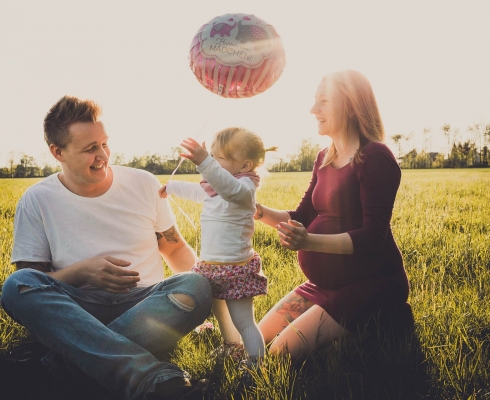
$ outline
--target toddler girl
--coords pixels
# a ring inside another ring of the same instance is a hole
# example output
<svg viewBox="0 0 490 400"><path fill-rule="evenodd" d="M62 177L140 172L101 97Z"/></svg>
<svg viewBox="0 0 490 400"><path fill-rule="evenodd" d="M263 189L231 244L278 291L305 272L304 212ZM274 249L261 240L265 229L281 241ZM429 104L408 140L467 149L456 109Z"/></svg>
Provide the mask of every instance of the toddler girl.
<svg viewBox="0 0 490 400"><path fill-rule="evenodd" d="M246 129L233 127L220 131L214 136L209 155L204 143L201 147L194 139L189 138L180 145L189 152L180 155L195 163L204 180L198 183L171 181L160 189L160 196L174 195L203 204L203 209L200 217L201 225L201 247L200 260L192 267L192 271L199 273L210 281L213 291L213 313L217 319L226 346L239 346L242 340L250 361L254 362L265 353L264 340L254 318L253 297L267 292L267 279L262 272L260 256L252 248L251 238L254 232L255 194L260 178L254 170L263 163L266 151L275 151L276 148L265 149L260 137Z"/></svg>

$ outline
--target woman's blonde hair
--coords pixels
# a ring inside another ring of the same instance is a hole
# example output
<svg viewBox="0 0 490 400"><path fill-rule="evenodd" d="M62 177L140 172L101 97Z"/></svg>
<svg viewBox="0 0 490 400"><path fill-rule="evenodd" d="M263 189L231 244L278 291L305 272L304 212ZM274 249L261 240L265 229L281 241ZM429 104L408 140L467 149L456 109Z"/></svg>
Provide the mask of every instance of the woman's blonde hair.
<svg viewBox="0 0 490 400"><path fill-rule="evenodd" d="M212 150L216 145L227 159L228 158L235 160L235 156L238 152L247 159L251 160L253 163L253 170L263 164L266 152L271 151L276 151L278 147L265 148L262 139L256 134L244 128L238 127L231 127L222 130L215 134L211 146Z"/></svg>
<svg viewBox="0 0 490 400"><path fill-rule="evenodd" d="M355 127L360 134L360 146L353 159L352 162L362 162L363 148L370 142L383 142L385 137L384 126L378 108L376 99L370 83L366 77L358 71L350 70L343 70L324 76L323 80L333 84L337 90L344 104L344 120L343 139L352 125ZM332 163L337 154L334 142L327 150L320 169Z"/></svg>

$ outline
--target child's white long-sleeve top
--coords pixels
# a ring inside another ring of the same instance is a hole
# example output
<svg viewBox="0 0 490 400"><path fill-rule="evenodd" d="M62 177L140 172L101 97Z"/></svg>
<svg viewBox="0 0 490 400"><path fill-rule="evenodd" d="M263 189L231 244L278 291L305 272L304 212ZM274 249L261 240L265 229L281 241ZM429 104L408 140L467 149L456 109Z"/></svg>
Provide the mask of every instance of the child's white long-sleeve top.
<svg viewBox="0 0 490 400"><path fill-rule="evenodd" d="M173 195L203 204L203 209L200 217L201 225L201 246L200 259L207 262L225 262L234 263L246 261L253 257L254 253L251 241L254 231L255 197L256 187L253 181L247 177L236 178L220 166L218 162L209 155L196 169L218 194L212 198L208 195L199 183L172 181L168 182L166 190L167 194Z"/></svg>

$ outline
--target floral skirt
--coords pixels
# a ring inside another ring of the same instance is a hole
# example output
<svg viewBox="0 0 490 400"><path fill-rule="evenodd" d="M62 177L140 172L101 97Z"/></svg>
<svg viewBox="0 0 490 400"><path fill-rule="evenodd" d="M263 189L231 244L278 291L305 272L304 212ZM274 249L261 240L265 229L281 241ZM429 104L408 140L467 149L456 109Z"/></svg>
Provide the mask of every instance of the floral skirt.
<svg viewBox="0 0 490 400"><path fill-rule="evenodd" d="M253 258L248 261L245 265L223 264L213 264L199 261L193 266L191 270L207 278L211 285L214 298L221 299L238 299L252 297L267 293L267 277L262 273L261 257L255 252Z"/></svg>

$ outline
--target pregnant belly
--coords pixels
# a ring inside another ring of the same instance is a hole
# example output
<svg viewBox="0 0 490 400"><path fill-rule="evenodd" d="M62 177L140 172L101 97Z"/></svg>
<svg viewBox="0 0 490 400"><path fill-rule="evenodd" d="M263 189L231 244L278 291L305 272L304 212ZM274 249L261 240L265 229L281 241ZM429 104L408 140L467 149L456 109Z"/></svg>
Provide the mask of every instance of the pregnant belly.
<svg viewBox="0 0 490 400"><path fill-rule="evenodd" d="M306 277L312 282L321 287L328 289L333 289L341 287L355 280L360 271L356 261L354 255L346 255L307 251L298 251L298 260L302 270ZM307 229L308 232L314 234L339 234L360 227L363 221L346 220L336 219L329 216L318 216L310 225Z"/></svg>

